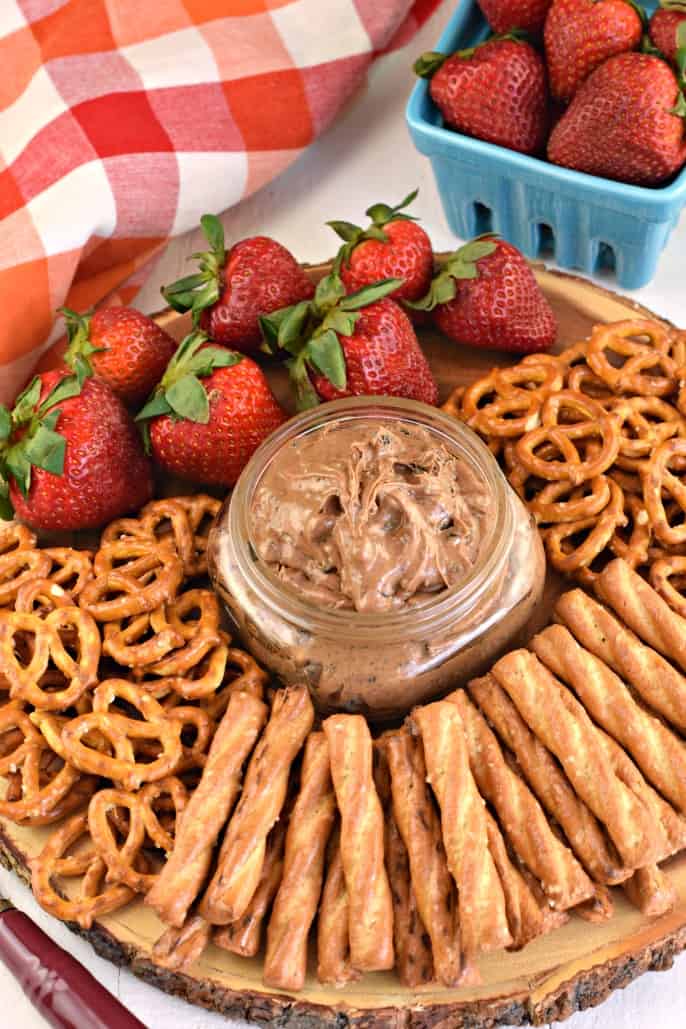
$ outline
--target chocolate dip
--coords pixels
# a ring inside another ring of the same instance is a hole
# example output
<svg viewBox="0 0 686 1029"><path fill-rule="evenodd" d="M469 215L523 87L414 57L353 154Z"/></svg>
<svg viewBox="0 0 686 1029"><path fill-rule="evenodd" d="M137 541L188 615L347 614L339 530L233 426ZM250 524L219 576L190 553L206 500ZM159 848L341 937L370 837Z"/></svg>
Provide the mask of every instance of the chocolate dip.
<svg viewBox="0 0 686 1029"><path fill-rule="evenodd" d="M466 580L478 560L489 516L493 513L494 499L470 466L418 424L357 420L353 422L338 422L290 441L264 471L254 494L250 512L251 541L259 557L284 584L313 605L367 612L393 611L423 601Z"/></svg>
<svg viewBox="0 0 686 1029"><path fill-rule="evenodd" d="M353 398L322 405L285 423L255 453L218 518L207 547L211 574L247 648L263 666L286 682L306 682L320 711L355 710L383 723L402 716L414 705L438 697L484 671L522 633L540 598L545 575L543 548L531 517L505 479L487 448L467 427L439 411L411 401L385 398Z"/></svg>

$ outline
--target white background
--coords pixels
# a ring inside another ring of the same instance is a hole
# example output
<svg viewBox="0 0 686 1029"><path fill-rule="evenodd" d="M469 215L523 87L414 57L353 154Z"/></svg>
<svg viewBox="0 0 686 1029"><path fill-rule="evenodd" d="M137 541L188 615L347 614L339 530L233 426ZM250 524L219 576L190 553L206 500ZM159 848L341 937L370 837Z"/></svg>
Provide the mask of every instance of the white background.
<svg viewBox="0 0 686 1029"><path fill-rule="evenodd" d="M331 257L336 248L336 238L323 222L335 218L360 222L367 206L376 201L397 202L416 185L421 191L413 211L421 217L437 249L453 249L456 241L446 227L428 161L414 151L404 124L404 105L413 81L410 68L414 56L434 46L453 6L445 3L408 48L381 59L372 70L367 87L358 94L332 127L288 172L223 218L228 243L254 233L270 234L289 247L301 261L316 262ZM95 956L88 945L38 909L27 890L10 874L0 868L0 892L26 911L85 965L150 1028L226 1029L227 1020L167 997ZM683 1028L686 1003L686 955L676 961L672 972L647 974L599 1008L573 1017L568 1023L569 1029L676 1029ZM686 217L681 220L660 263L656 281L633 295L655 311L683 325L686 308ZM165 252L138 302L145 311L153 311L163 306L158 287L191 270L185 259L192 252L202 248L199 233L176 240ZM8 1029L42 1029L46 1024L29 1005L14 980L0 964L0 991ZM604 285L614 285L608 276Z"/></svg>

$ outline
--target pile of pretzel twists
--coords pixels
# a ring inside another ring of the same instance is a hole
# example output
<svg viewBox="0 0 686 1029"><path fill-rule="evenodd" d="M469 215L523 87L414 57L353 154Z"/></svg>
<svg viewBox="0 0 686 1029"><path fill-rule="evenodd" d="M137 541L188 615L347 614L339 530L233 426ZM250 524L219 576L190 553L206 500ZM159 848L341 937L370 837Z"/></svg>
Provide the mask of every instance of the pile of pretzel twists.
<svg viewBox="0 0 686 1029"><path fill-rule="evenodd" d="M319 723L304 685L269 691L265 674L220 629L217 600L203 585L208 525L218 502L199 496L152 502L134 519L121 520L106 528L98 552L38 547L28 530L10 523L0 535L0 685L6 695L0 711L0 774L5 782L0 818L49 828L44 850L31 862L33 890L46 911L86 929L98 918L142 897L161 919L152 959L169 970L187 969L211 945L248 957L262 952L264 984L293 992L305 985L311 940L316 943L316 976L339 987L369 971L395 969L402 983L415 989L431 982L450 987L478 981L478 956L487 951L518 948L575 915L595 921L612 916L614 885L650 916L668 911L676 897L660 863L686 846L686 623L626 561L612 560L593 580L597 599L577 588L561 596L551 624L525 648L508 653L487 675L443 700L414 710L402 727L373 738L364 717L339 713Z"/></svg>
<svg viewBox="0 0 686 1029"><path fill-rule="evenodd" d="M530 509L540 527L551 566L588 586L612 557L621 557L634 568L643 568L657 590L686 615L686 602L679 591L686 581L686 383L686 333L641 319L596 326L589 340L580 342L558 355L532 354L510 368L497 368L451 396L444 409L473 427L503 464L508 480Z"/></svg>

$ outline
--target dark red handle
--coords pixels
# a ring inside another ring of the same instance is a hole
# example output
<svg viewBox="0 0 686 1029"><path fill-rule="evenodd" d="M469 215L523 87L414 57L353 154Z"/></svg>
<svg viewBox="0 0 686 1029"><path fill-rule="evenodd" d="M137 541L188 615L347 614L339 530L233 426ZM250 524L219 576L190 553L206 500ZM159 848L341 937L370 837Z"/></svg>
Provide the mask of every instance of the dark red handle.
<svg viewBox="0 0 686 1029"><path fill-rule="evenodd" d="M24 914L16 909L8 909L0 915L0 958L17 979L30 1001L55 1029L145 1029L147 1028L114 997L81 965L70 955L55 943Z"/></svg>

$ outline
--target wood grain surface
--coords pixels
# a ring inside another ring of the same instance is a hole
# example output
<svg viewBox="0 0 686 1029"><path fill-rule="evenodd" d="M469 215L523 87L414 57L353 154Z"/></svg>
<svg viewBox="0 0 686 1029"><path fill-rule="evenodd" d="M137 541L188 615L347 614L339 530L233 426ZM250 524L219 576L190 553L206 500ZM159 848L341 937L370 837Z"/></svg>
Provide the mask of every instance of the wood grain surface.
<svg viewBox="0 0 686 1029"><path fill-rule="evenodd" d="M309 977L302 992L292 996L262 987L260 959L242 959L211 946L188 974L174 974L155 966L150 959L151 946L163 929L153 913L139 901L103 919L84 935L100 954L161 989L228 1016L264 1023L303 1027L325 1026L342 1027L485 1027L497 1025L543 1025L597 1004L644 972L669 968L675 955L686 947L686 855L672 860L668 867L680 897L674 911L653 921L646 918L617 893L615 917L603 925L592 925L575 918L553 933L535 941L520 952L486 955L480 962L483 984L454 990L431 987L412 992L402 987L393 973L376 973L336 991ZM535 272L556 313L559 325L558 350L586 336L594 323L652 314L633 302L579 278L536 266ZM468 383L494 364L504 364L502 353L464 349L427 329L419 333L440 386L442 401L456 385ZM26 881L28 861L40 850L49 830L20 828L0 820L0 861ZM188 319L166 310L156 317L179 339L188 331ZM281 369L270 367L267 373L280 400L290 408L287 384ZM537 616L536 625L544 623L552 596L560 590L559 581L549 577L547 597ZM328 265L310 267L312 278L321 277Z"/></svg>

